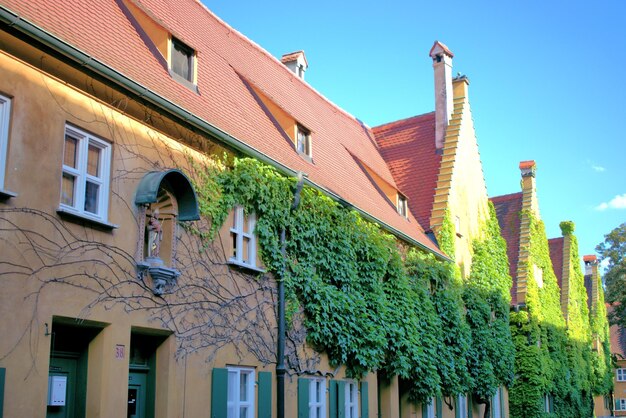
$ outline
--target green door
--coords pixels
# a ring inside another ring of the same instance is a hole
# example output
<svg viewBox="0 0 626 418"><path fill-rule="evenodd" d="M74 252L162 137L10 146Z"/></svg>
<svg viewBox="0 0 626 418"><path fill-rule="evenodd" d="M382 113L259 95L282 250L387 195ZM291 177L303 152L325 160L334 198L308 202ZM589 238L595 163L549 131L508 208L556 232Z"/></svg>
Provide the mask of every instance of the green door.
<svg viewBox="0 0 626 418"><path fill-rule="evenodd" d="M131 371L129 374L128 393L128 401L127 418L146 418L147 392L147 372L135 372Z"/></svg>
<svg viewBox="0 0 626 418"><path fill-rule="evenodd" d="M65 405L59 406L47 406L47 411L46 418L75 418L76 385L77 359L73 358L69 358L51 357L49 371L49 376L65 376L67 380L65 399Z"/></svg>

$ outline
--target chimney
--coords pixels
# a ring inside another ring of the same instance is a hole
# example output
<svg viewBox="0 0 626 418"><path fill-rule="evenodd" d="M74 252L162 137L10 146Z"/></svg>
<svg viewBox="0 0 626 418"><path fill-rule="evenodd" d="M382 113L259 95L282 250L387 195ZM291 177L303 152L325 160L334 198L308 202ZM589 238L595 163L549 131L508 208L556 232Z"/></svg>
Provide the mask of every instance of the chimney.
<svg viewBox="0 0 626 418"><path fill-rule="evenodd" d="M443 149L446 130L453 111L452 65L453 54L442 42L436 41L431 49L429 54L433 61L435 85L435 137L436 149L439 151Z"/></svg>
<svg viewBox="0 0 626 418"><path fill-rule="evenodd" d="M304 80L304 74L308 67L308 64L305 56L304 51L297 51L292 53L284 54L281 59L281 62L293 72L300 78Z"/></svg>
<svg viewBox="0 0 626 418"><path fill-rule="evenodd" d="M536 190L535 178L536 164L533 160L519 162L519 167L521 172L522 180L521 182L523 198L522 209L529 210L539 221L540 217L539 208Z"/></svg>
<svg viewBox="0 0 626 418"><path fill-rule="evenodd" d="M582 257L585 265L585 275L588 275L597 276L598 271L598 267L597 258L595 255L586 255Z"/></svg>
<svg viewBox="0 0 626 418"><path fill-rule="evenodd" d="M563 238L562 268L561 279L561 305L563 314L566 321L569 321L569 305L571 293L572 281L571 273L572 269L571 262L579 263L578 259L572 261L572 254L574 253L572 245L577 245L572 239L575 228L574 222L570 221L564 221L559 224ZM575 248L576 252L577 254L577 248Z"/></svg>

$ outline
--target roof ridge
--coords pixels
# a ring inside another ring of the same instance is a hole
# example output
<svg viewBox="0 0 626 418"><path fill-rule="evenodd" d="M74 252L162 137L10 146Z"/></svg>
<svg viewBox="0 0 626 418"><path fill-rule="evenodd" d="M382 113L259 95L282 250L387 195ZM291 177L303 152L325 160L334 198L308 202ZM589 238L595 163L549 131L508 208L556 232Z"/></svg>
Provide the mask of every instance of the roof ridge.
<svg viewBox="0 0 626 418"><path fill-rule="evenodd" d="M371 129L368 125L365 124L356 117L339 106L317 90L305 80L297 76L277 58L264 48L230 25L214 13L200 0L192 0L197 3L211 16L219 23L256 49L279 65L284 71L286 71L323 100L340 112L352 120L360 125L364 125Z"/></svg>
<svg viewBox="0 0 626 418"><path fill-rule="evenodd" d="M385 128L391 125L398 124L430 115L435 113L434 109L433 111L417 115L411 116L393 121L384 123L385 124L378 125L371 128L372 130L376 130Z"/></svg>
<svg viewBox="0 0 626 418"><path fill-rule="evenodd" d="M521 192L516 192L507 194L489 197L490 200L496 199L500 199L511 198L516 195L522 196L520 195L524 194L520 191Z"/></svg>

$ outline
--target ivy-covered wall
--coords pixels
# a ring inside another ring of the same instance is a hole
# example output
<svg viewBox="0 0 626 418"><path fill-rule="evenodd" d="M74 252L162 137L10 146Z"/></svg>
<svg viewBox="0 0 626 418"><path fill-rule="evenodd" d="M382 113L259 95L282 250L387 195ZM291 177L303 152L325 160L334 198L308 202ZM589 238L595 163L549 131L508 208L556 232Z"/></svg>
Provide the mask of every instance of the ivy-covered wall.
<svg viewBox="0 0 626 418"><path fill-rule="evenodd" d="M252 159L242 158L196 168L196 184L202 213L213 220L212 231L204 237L211 240L233 206L240 205L257 216L256 234L259 240L261 257L267 270L285 281L290 313L303 312L308 345L326 354L332 364L345 366L347 375L358 377L372 371L399 377L413 402L420 403L434 396L451 396L471 392L481 401L489 400L498 387L509 383L512 377L513 349L508 326L508 313L510 280L504 245L492 207L491 221L485 225L481 240L474 242L475 266L468 281L462 281L456 265L407 247L375 225L360 218L357 213L340 205L313 188L304 186L297 210L290 211L296 179L284 177L271 168ZM284 227L287 236L286 257L282 256L279 235ZM454 226L448 225L449 234L454 234Z"/></svg>
<svg viewBox="0 0 626 418"><path fill-rule="evenodd" d="M568 223L562 224L563 234L571 243L570 261L570 292L567 309L568 321L564 318L560 300L560 291L550 258L544 223L525 210L521 215L530 220L530 235L526 305L511 314L511 331L515 342L516 354L515 365L516 375L510 390L510 417L593 417L592 380L592 352L587 299L582 273L580 269L576 238L573 234L573 226ZM542 280L538 281L534 276L536 271L542 271Z"/></svg>

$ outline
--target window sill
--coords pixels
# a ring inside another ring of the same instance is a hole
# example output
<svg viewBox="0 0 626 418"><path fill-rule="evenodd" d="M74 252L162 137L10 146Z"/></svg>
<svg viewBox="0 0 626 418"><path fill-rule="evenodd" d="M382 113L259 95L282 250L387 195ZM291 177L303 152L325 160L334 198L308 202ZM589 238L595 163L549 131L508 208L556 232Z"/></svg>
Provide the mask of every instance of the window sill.
<svg viewBox="0 0 626 418"><path fill-rule="evenodd" d="M75 222L84 222L105 230L111 230L119 228L119 226L114 224L92 218L80 213L61 207L57 209L57 212L60 216L68 218L68 220Z"/></svg>
<svg viewBox="0 0 626 418"><path fill-rule="evenodd" d="M259 273L264 273L267 271L264 269L256 266L252 266L252 265L239 262L231 259L227 261L227 264L240 268L252 271Z"/></svg>
<svg viewBox="0 0 626 418"><path fill-rule="evenodd" d="M199 90L197 84L192 83L194 82L188 80L182 76L174 72L173 70L169 69L168 71L171 77L176 81L186 87L192 91L197 94L199 94Z"/></svg>
<svg viewBox="0 0 626 418"><path fill-rule="evenodd" d="M0 199L7 199L17 197L17 193L11 192L11 191L0 188Z"/></svg>
<svg viewBox="0 0 626 418"><path fill-rule="evenodd" d="M303 159L309 163L314 165L314 162L311 156L308 155L308 154L297 151L298 155Z"/></svg>

